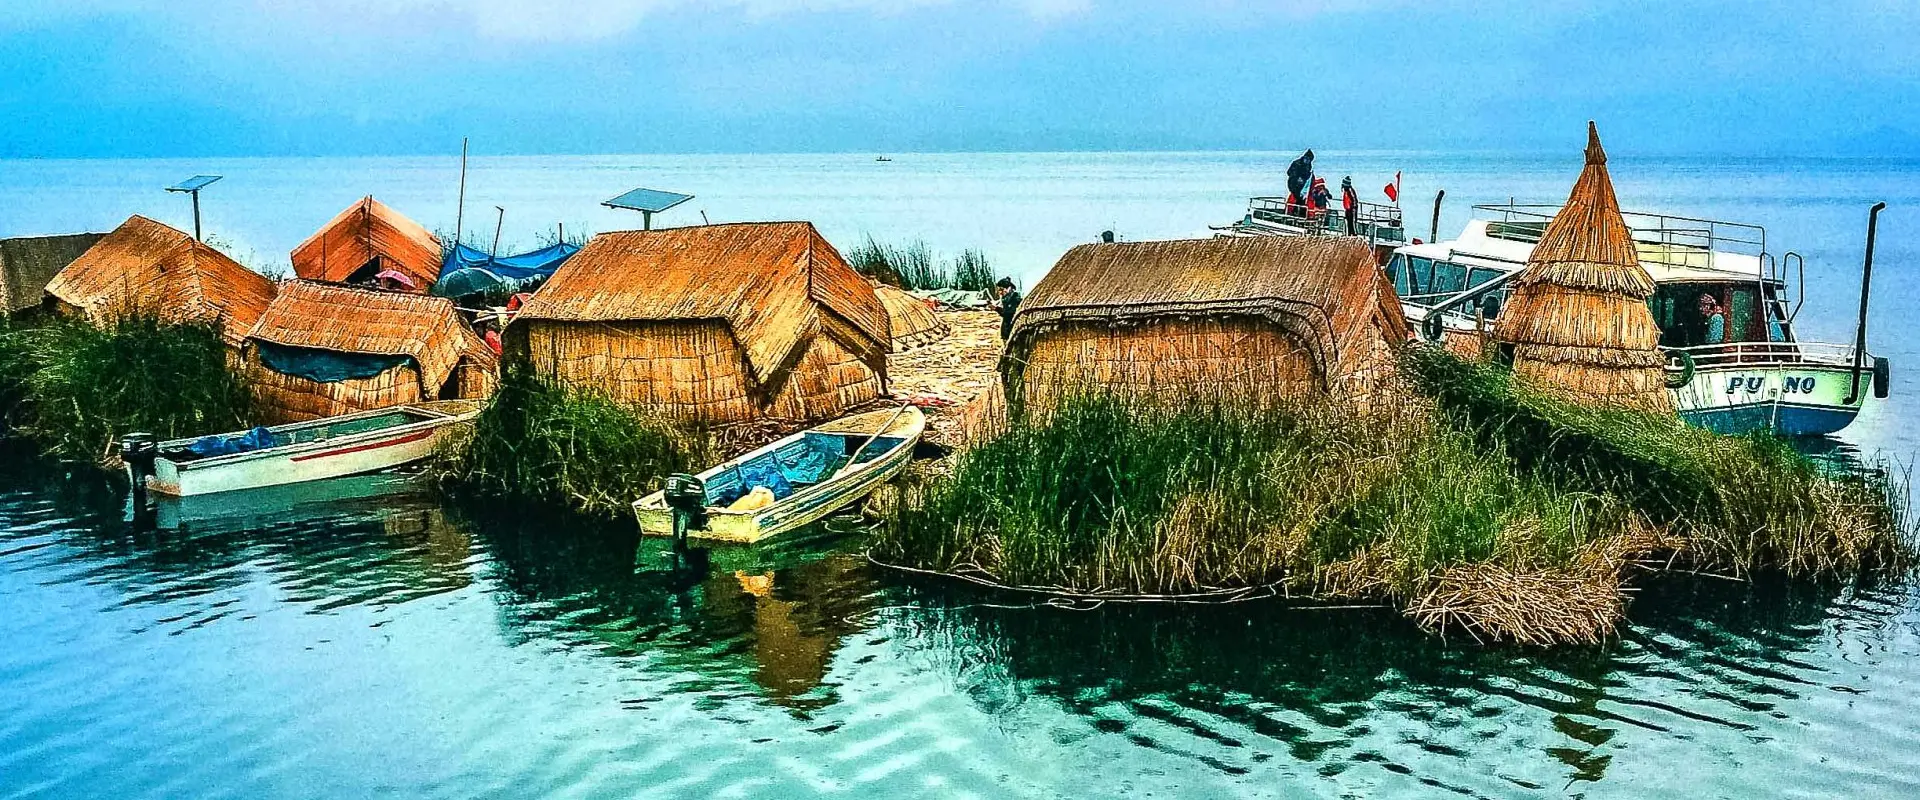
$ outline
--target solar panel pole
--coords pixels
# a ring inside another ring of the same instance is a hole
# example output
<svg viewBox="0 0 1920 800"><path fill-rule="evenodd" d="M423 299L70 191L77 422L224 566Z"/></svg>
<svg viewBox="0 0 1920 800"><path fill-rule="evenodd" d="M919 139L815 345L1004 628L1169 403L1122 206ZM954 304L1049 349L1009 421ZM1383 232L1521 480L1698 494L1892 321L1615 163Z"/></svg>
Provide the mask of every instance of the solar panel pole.
<svg viewBox="0 0 1920 800"><path fill-rule="evenodd" d="M190 192L193 213L194 227L194 237L196 241L202 240L202 224L198 189Z"/></svg>
<svg viewBox="0 0 1920 800"><path fill-rule="evenodd" d="M175 186L167 187L166 191L173 193L185 193L190 195L192 206L194 225L194 239L199 242L202 238L202 225L199 198L200 191L209 185L220 180L221 176L198 175L191 178Z"/></svg>
<svg viewBox="0 0 1920 800"><path fill-rule="evenodd" d="M651 229L651 222L652 212L643 210L643 230L650 231Z"/></svg>

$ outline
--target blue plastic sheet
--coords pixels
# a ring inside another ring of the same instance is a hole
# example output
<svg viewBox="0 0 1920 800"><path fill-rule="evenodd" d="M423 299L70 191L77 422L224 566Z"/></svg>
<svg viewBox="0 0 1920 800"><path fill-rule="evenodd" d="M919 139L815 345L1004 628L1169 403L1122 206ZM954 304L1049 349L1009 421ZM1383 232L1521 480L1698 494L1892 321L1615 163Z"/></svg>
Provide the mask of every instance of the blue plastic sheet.
<svg viewBox="0 0 1920 800"><path fill-rule="evenodd" d="M210 457L255 451L274 446L274 437L267 427L256 427L245 433L207 436L190 442L187 446L188 451L197 457Z"/></svg>
<svg viewBox="0 0 1920 800"><path fill-rule="evenodd" d="M348 353L318 349L288 346L256 340L261 363L273 371L323 383L369 378L410 361L410 357L403 355Z"/></svg>
<svg viewBox="0 0 1920 800"><path fill-rule="evenodd" d="M452 272L462 269L483 269L502 279L523 280L534 277L549 278L565 261L579 250L579 246L567 243L560 243L541 249L517 255L494 257L482 251L463 245L457 245L452 254L444 260L439 278L443 280Z"/></svg>

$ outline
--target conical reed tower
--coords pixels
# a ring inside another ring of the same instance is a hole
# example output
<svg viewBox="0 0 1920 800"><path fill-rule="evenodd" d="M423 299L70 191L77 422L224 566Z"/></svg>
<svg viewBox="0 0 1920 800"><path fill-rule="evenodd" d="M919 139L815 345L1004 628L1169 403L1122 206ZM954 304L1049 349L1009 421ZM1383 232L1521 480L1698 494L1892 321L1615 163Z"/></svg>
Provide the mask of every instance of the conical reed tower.
<svg viewBox="0 0 1920 800"><path fill-rule="evenodd" d="M1494 329L1495 339L1513 346L1513 371L1526 382L1576 402L1672 413L1671 401L1664 387L1664 359L1658 348L1659 332L1647 303L1657 287L1641 264L1629 229L1620 213L1597 130L1590 120L1586 163L1565 204L1548 225L1524 268L1513 280L1513 292Z"/></svg>

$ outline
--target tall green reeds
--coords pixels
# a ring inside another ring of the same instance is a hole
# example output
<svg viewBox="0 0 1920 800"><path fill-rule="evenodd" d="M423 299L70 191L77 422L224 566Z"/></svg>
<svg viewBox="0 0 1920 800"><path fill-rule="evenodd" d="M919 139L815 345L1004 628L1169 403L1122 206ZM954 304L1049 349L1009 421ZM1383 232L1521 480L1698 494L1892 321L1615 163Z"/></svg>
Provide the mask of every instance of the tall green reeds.
<svg viewBox="0 0 1920 800"><path fill-rule="evenodd" d="M861 243L843 253L850 264L859 272L887 284L910 290L924 290L948 288L966 291L986 290L996 279L984 252L976 249L966 249L949 261L942 261L924 240L914 239L903 244L881 243L869 234Z"/></svg>
<svg viewBox="0 0 1920 800"><path fill-rule="evenodd" d="M28 438L48 454L61 459L94 462L106 457L119 436L134 431L148 432L166 440L245 428L252 415L252 401L243 378L235 368L217 322L166 323L151 315L127 314L99 327L76 320L53 320L38 325L0 329L0 403L6 404L9 432Z"/></svg>
<svg viewBox="0 0 1920 800"><path fill-rule="evenodd" d="M471 434L437 457L434 471L441 485L455 494L511 502L530 502L602 517L627 516L630 503L659 488L660 480L669 473L701 469L711 460L707 437L661 417L622 405L598 393L561 387L538 378L530 370L515 367L504 373L499 387L475 422Z"/></svg>
<svg viewBox="0 0 1920 800"><path fill-rule="evenodd" d="M1775 439L1717 436L1662 417L1576 408L1514 385L1498 367L1469 363L1435 351L1405 356L1416 396L1367 413L1321 404L1257 406L1198 399L1146 403L1098 395L1074 395L1044 419L1016 415L1003 434L961 454L949 472L899 496L873 548L881 561L1066 592L1177 595L1265 585L1304 595L1391 603L1428 627L1540 644L1597 640L1610 633L1625 606L1623 584L1637 570L1683 566L1737 575L1765 571L1818 578L1906 572L1916 551L1906 513L1905 484L1878 474L1828 474Z"/></svg>

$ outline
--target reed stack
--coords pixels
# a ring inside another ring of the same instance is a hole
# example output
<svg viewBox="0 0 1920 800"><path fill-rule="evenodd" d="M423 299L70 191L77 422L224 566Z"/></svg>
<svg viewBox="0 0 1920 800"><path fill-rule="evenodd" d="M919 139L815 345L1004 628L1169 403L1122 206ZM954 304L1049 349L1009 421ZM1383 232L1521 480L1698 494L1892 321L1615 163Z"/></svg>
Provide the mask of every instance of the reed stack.
<svg viewBox="0 0 1920 800"><path fill-rule="evenodd" d="M1623 407L1670 414L1674 409L1664 384L1664 359L1658 348L1659 332L1647 303L1657 287L1641 264L1638 249L1618 206L1596 126L1589 121L1585 166L1563 207L1548 224L1522 271L1512 279L1512 292L1494 327L1494 339L1510 347L1514 374L1578 403Z"/></svg>

